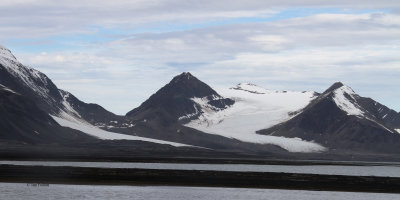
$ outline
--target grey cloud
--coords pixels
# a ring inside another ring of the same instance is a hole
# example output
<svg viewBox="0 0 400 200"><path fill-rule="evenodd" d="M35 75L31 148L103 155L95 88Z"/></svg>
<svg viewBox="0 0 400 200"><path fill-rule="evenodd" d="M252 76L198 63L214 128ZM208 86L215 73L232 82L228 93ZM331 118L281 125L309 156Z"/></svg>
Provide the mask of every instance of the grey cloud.
<svg viewBox="0 0 400 200"><path fill-rule="evenodd" d="M121 0L117 1L93 0L82 0L78 3L73 1L64 1L39 0L35 1L6 1L0 4L0 10L1 16L0 21L2 36L15 37L40 37L61 34L81 33L90 32L89 26L100 26L104 27L123 26L133 28L166 22L173 23L191 22L190 23L209 21L227 18L262 16L276 12L283 9L299 6L304 7L332 7L356 9L385 9L398 10L400 6L397 2L388 0L384 1L361 0L357 1L343 1L339 0L331 1L325 1L307 0L303 1L261 0L248 0L244 4L242 0L221 0L217 1L211 0L202 1L190 0L160 0L146 1L142 0L130 1Z"/></svg>
<svg viewBox="0 0 400 200"><path fill-rule="evenodd" d="M106 107L121 114L136 106L181 71L188 70L211 85L231 86L239 82L252 82L272 89L315 90L320 92L336 81L342 81L351 86L362 95L373 97L400 111L399 105L392 99L400 99L400 94L394 93L400 83L398 77L400 73L400 45L399 41L400 29L400 15L393 13L334 15L324 14L272 22L237 24L162 33L148 33L124 35L110 42L90 44L76 53L70 51L50 52L44 56L29 53L16 55L26 63L47 72L62 88L69 90L84 100L90 102L98 102ZM8 16L0 19L0 38L10 38L41 37L53 35L96 32L86 26L137 27L161 23L191 23L244 16L268 15L279 10L296 6L327 7L341 7L353 9L389 9L394 10L400 6L394 1L300 1L246 1L246 5L239 1L117 1L83 1L79 5L66 2L40 1L17 6L0 4L0 14ZM108 95L119 97L109 100ZM80 87L83 82L86 86Z"/></svg>

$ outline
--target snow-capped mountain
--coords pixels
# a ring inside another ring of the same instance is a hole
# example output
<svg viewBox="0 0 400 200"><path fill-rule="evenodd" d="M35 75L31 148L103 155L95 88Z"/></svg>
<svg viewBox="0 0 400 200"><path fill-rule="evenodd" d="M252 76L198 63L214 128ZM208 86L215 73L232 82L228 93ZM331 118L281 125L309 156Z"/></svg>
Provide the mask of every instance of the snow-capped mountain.
<svg viewBox="0 0 400 200"><path fill-rule="evenodd" d="M53 114L57 114L63 107L62 102L62 98L57 87L53 83L46 75L30 67L25 66L20 63L11 52L11 51L3 47L0 47L0 84L4 85L11 89L32 99L41 109Z"/></svg>
<svg viewBox="0 0 400 200"><path fill-rule="evenodd" d="M294 117L287 121L270 128L258 132L267 135L293 137L298 137L302 139L315 141L331 149L342 150L353 150L371 152L383 152L396 153L400 152L400 134L395 130L399 128L399 118L400 114L386 107L371 99L362 97L358 95L349 87L339 82L334 84L317 98L310 102L310 104Z"/></svg>
<svg viewBox="0 0 400 200"><path fill-rule="evenodd" d="M44 74L37 70L21 64L11 52L11 51L0 45L0 83L2 87L1 98L8 98L7 94L11 92L17 97L11 97L14 99L23 99L19 102L25 102L28 105L16 105L17 101L9 103L15 107L7 112L2 113L4 117L9 116L3 123L4 127L0 127L2 131L0 135L7 137L16 133L20 129L25 131L19 135L25 135L20 141L30 140L33 133L49 136L48 138L44 137L37 137L33 134L37 141L47 142L49 138L62 138L66 139L72 133L86 133L86 137L107 140L137 140L161 144L168 144L174 146L191 146L188 145L142 137L127 135L106 131L99 128L112 126L121 127L129 127L131 124L122 116L118 116L108 111L96 104L88 104L81 101L67 91L61 90ZM24 124L15 125L11 119L18 121L18 118L23 119L27 117L33 121L26 123L32 126L24 126ZM18 107L29 109L22 112L18 112ZM13 106L4 105L6 109ZM61 127L67 127L72 129L64 129ZM25 113L31 111L34 113ZM63 135L58 133L67 133ZM5 127L12 127L12 129Z"/></svg>

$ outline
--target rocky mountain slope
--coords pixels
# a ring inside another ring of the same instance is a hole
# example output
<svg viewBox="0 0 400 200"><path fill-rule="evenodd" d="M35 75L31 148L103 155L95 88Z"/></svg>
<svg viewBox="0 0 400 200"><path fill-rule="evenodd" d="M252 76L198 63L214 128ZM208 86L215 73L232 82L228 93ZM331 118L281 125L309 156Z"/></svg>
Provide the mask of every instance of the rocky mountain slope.
<svg viewBox="0 0 400 200"><path fill-rule="evenodd" d="M292 119L267 129L259 131L259 133L267 135L291 137L298 137L307 140L312 140L321 144L331 149L353 151L400 153L400 135L396 129L398 129L399 118L400 114L369 98L365 98L358 95L349 87L339 82L334 84L306 107Z"/></svg>

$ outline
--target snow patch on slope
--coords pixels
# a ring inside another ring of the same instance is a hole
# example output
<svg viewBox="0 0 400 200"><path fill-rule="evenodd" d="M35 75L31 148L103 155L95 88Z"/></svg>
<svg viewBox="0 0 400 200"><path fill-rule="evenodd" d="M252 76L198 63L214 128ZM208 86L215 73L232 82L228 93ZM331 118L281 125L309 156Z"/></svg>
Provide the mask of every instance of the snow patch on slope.
<svg viewBox="0 0 400 200"><path fill-rule="evenodd" d="M171 142L160 140L147 138L116 133L103 130L96 127L86 122L77 119L67 114L61 112L60 116L55 116L51 115L52 118L58 123L62 126L71 128L77 130L81 131L87 134L103 140L134 140L150 142L154 143L171 145L177 147L191 146L192 145L188 145L179 143Z"/></svg>
<svg viewBox="0 0 400 200"><path fill-rule="evenodd" d="M0 88L1 90L10 92L16 94L20 94L18 93L13 90L12 90L5 86L1 84L0 83Z"/></svg>
<svg viewBox="0 0 400 200"><path fill-rule="evenodd" d="M333 99L338 107L349 115L364 116L364 112L360 109L360 106L356 103L356 99L354 97L355 93L350 87L346 86L342 86L334 91L334 97ZM352 99L348 99L349 96Z"/></svg>
<svg viewBox="0 0 400 200"><path fill-rule="evenodd" d="M178 120L189 119L190 119L193 117L198 116L202 117L207 116L210 114L220 111L229 107L225 105L225 108L219 108L214 106L209 103L211 101L218 100L222 100L223 98L214 95L210 96L201 98L195 97L190 99L195 103L194 107L195 111L194 113L187 114L178 118Z"/></svg>
<svg viewBox="0 0 400 200"><path fill-rule="evenodd" d="M61 90L59 90L60 94L61 95L63 99L62 104L64 108L62 110L70 114L79 118L82 118L80 114L75 110L69 102L68 99L69 98L71 94L68 92Z"/></svg>
<svg viewBox="0 0 400 200"><path fill-rule="evenodd" d="M392 133L394 132L388 128L380 123L368 117L365 117L366 119L375 123L388 131Z"/></svg>
<svg viewBox="0 0 400 200"><path fill-rule="evenodd" d="M318 152L326 149L322 146L313 142L303 141L297 138L289 138L274 136L259 135L255 131L267 128L290 119L292 117L289 113L299 110L305 107L309 102L315 98L314 92L283 92L267 90L251 84L240 84L232 89L221 89L216 92L226 98L232 98L235 102L233 105L222 110L216 110L210 109L210 105L196 99L191 99L200 105L203 112L198 119L192 121L185 125L207 133L219 135L230 138L237 139L244 142L263 144L272 144L277 145L291 152Z"/></svg>
<svg viewBox="0 0 400 200"><path fill-rule="evenodd" d="M394 130L400 134L400 129L396 129Z"/></svg>

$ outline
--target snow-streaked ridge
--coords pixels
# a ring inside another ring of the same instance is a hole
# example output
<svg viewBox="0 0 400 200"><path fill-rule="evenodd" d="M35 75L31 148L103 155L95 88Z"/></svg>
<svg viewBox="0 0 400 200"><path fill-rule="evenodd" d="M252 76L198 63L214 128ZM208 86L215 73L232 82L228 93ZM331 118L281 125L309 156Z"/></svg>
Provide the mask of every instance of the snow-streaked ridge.
<svg viewBox="0 0 400 200"><path fill-rule="evenodd" d="M49 79L44 74L37 70L33 68L26 66L22 65L9 50L3 47L0 47L0 64L13 76L18 79L38 94L42 96L45 100L49 100L48 95L49 97L49 91L46 87L48 84ZM41 82L43 86L41 86L36 82Z"/></svg>
<svg viewBox="0 0 400 200"><path fill-rule="evenodd" d="M262 88L252 84L240 84L235 87L228 89L221 89L216 91L225 98L233 99L236 103L224 109L215 110L203 99L191 99L201 106L202 112L198 119L194 120L184 125L208 133L236 139L245 142L261 144L271 144L279 146L291 152L316 152L325 151L324 147L316 143L302 140L298 138L289 138L274 136L258 135L256 131L267 128L290 119L293 116L289 114L305 107L309 102L315 98L315 92L276 92Z"/></svg>
<svg viewBox="0 0 400 200"><path fill-rule="evenodd" d="M75 116L79 118L83 118L81 116L73 107L69 102L68 99L69 98L71 94L69 92L61 90L59 90L61 97L62 95L63 100L62 102L63 108L60 108L65 112L66 112L71 115Z"/></svg>
<svg viewBox="0 0 400 200"><path fill-rule="evenodd" d="M400 134L400 129L395 129L396 132Z"/></svg>
<svg viewBox="0 0 400 200"><path fill-rule="evenodd" d="M183 147L187 146L188 147L192 145L190 145L160 140L147 138L116 133L103 130L92 125L82 120L77 119L65 113L61 113L60 116L56 116L52 115L51 116L54 120L62 126L71 128L77 130L78 130L87 134L103 140L134 140L150 142L154 143L171 145L177 147Z"/></svg>
<svg viewBox="0 0 400 200"><path fill-rule="evenodd" d="M369 114L367 110L362 110L362 108L357 102L357 98L355 98L359 96L349 87L344 85L342 87L338 88L333 91L334 95L333 99L338 107L347 113L347 115L352 115L356 116L360 118L366 119L372 122L373 122L379 126L392 133L394 133L394 131L376 120L374 116ZM375 102L375 107L377 104L377 102ZM382 117L385 119L386 115Z"/></svg>
<svg viewBox="0 0 400 200"><path fill-rule="evenodd" d="M17 61L16 57L11 53L11 51L3 46L0 45L0 58L5 58L9 60L16 61Z"/></svg>
<svg viewBox="0 0 400 200"><path fill-rule="evenodd" d="M333 91L334 93L334 97L333 99L336 104L340 109L344 111L349 115L364 116L365 113L362 111L360 106L358 105L354 96L356 95L355 93L350 87L346 86L343 86ZM350 96L351 100L347 98Z"/></svg>

